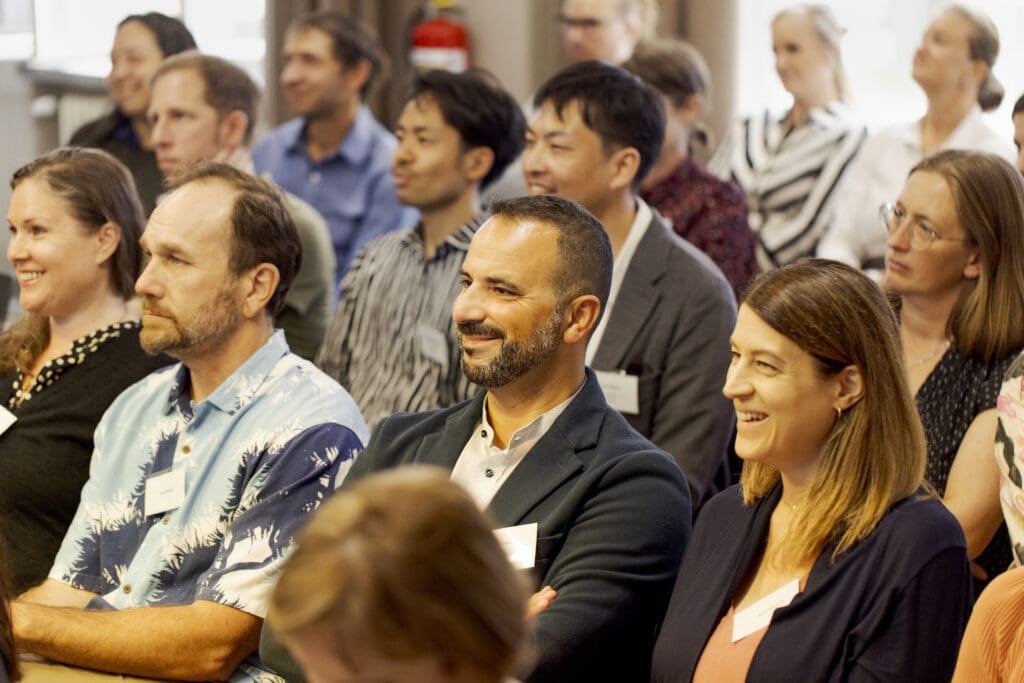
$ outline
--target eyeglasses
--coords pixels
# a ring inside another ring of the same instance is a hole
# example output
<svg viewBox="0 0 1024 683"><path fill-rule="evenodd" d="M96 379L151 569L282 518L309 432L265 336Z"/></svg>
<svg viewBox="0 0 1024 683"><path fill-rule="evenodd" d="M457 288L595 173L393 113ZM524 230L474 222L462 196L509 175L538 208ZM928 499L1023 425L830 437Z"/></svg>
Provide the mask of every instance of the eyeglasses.
<svg viewBox="0 0 1024 683"><path fill-rule="evenodd" d="M911 248L916 251L924 251L931 247L936 240L972 244L975 242L970 238L954 238L941 235L931 228L923 224L919 220L915 220L909 224L909 240ZM888 234L896 233L908 219L905 211L897 207L891 202L886 202L879 209L879 216Z"/></svg>

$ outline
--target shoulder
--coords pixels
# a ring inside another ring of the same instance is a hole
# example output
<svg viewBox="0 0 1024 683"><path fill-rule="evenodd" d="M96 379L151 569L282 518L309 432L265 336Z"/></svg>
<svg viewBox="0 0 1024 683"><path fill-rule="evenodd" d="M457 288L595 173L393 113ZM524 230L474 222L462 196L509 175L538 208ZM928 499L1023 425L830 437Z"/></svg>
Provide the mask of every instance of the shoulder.
<svg viewBox="0 0 1024 683"><path fill-rule="evenodd" d="M253 147L254 158L270 154L280 154L289 146L298 139L305 122L302 117L296 117L268 131Z"/></svg>
<svg viewBox="0 0 1024 683"><path fill-rule="evenodd" d="M689 242L672 231L663 221L655 216L637 252L640 260L660 258L665 259L667 283L674 296L689 299L697 298L714 301L718 300L730 309L735 309L734 296L731 287L720 270L706 254Z"/></svg>
<svg viewBox="0 0 1024 683"><path fill-rule="evenodd" d="M922 566L943 553L954 550L963 552L966 559L966 545L960 524L939 499L925 499L916 494L894 504L868 538L881 556L889 558L887 565L897 564L901 565Z"/></svg>
<svg viewBox="0 0 1024 683"><path fill-rule="evenodd" d="M364 444L369 433L354 401L345 389L309 361L289 352L280 358L268 374L260 391L263 408L260 412L273 411L275 421L286 416L309 427L331 423L352 429Z"/></svg>
<svg viewBox="0 0 1024 683"><path fill-rule="evenodd" d="M71 136L68 144L72 146L97 146L108 140L121 118L116 110L86 123L79 127Z"/></svg>
<svg viewBox="0 0 1024 683"><path fill-rule="evenodd" d="M396 413L382 420L374 430L373 437L374 441L383 441L388 444L397 443L405 443L422 439L425 435L443 431L447 423L453 416L462 415L473 410L474 400L472 398L448 408L438 409L415 413L403 412Z"/></svg>

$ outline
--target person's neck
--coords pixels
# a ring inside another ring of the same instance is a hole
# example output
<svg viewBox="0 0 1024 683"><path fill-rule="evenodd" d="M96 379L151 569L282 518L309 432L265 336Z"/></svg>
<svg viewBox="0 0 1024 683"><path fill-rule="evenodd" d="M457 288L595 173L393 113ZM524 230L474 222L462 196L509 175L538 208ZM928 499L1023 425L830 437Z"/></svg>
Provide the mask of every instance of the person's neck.
<svg viewBox="0 0 1024 683"><path fill-rule="evenodd" d="M827 88L817 95L815 98L807 100L794 98L793 104L788 114L787 121L790 128L797 128L805 122L813 109L819 108L823 108L838 98L834 88Z"/></svg>
<svg viewBox="0 0 1024 683"><path fill-rule="evenodd" d="M782 484L782 490L780 500L780 504L795 512L807 501L809 493L819 468L819 460L814 460L800 468L789 468L784 472L780 470L780 477Z"/></svg>
<svg viewBox="0 0 1024 683"><path fill-rule="evenodd" d="M151 138L152 127L146 115L143 113L142 115L129 117L130 124L135 135L139 142L141 149L152 149Z"/></svg>
<svg viewBox="0 0 1024 683"><path fill-rule="evenodd" d="M904 348L916 348L922 346L933 346L947 338L947 324L961 290L957 288L944 295L916 296L903 296L900 310L900 330Z"/></svg>
<svg viewBox="0 0 1024 683"><path fill-rule="evenodd" d="M943 91L926 93L928 97L928 108L920 123L920 130L922 154L926 155L938 150L948 139L976 104L976 94L960 89L950 89Z"/></svg>
<svg viewBox="0 0 1024 683"><path fill-rule="evenodd" d="M544 413L559 405L570 397L580 388L586 377L583 357L578 354L571 358L562 353L560 358L552 357L553 362L533 369L510 384L488 390L486 402L488 419L494 431L493 444L499 448L505 448L514 433Z"/></svg>
<svg viewBox="0 0 1024 683"><path fill-rule="evenodd" d="M613 252L613 256L617 257L628 236L638 210L637 199L630 189L610 197L607 202L592 212L605 227Z"/></svg>
<svg viewBox="0 0 1024 683"><path fill-rule="evenodd" d="M218 344L215 349L203 351L194 356L182 355L178 357L189 370L191 398L196 404L204 401L229 377L267 343L273 332L272 322L269 314L263 313L258 320L243 320L232 336Z"/></svg>
<svg viewBox="0 0 1024 683"><path fill-rule="evenodd" d="M433 258L438 247L450 236L475 217L481 213L482 207L478 184L468 188L455 200L443 206L436 206L428 208L420 208L421 220L423 229L424 255L425 261Z"/></svg>
<svg viewBox="0 0 1024 683"><path fill-rule="evenodd" d="M335 152L349 133L353 125L361 103L354 99L328 112L307 118L305 130L305 144L307 152L313 161L317 161Z"/></svg>
<svg viewBox="0 0 1024 683"><path fill-rule="evenodd" d="M674 173L677 168L688 158L689 135L684 133L681 137L680 143L672 148L664 149L641 184L642 191L648 191L656 187Z"/></svg>
<svg viewBox="0 0 1024 683"><path fill-rule="evenodd" d="M54 353L49 355L57 356L67 352L75 341L93 332L109 326L117 322L126 322L134 319L137 320L124 298L108 288L102 296L97 296L93 300L70 315L49 318L50 341L49 346Z"/></svg>

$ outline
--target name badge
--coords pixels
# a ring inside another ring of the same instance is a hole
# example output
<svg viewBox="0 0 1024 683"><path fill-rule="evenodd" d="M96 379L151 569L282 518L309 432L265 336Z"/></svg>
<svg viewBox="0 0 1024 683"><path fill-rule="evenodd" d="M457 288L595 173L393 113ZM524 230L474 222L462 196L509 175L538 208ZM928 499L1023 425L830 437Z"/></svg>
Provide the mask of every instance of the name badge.
<svg viewBox="0 0 1024 683"><path fill-rule="evenodd" d="M17 421L17 417L5 407L0 406L0 434L5 432Z"/></svg>
<svg viewBox="0 0 1024 683"><path fill-rule="evenodd" d="M638 377L632 374L595 370L596 377L609 405L620 413L635 415L639 413L638 384Z"/></svg>
<svg viewBox="0 0 1024 683"><path fill-rule="evenodd" d="M424 323L417 323L417 336L420 352L426 358L440 365L442 372L447 372L449 361L449 341L447 336L438 330Z"/></svg>
<svg viewBox="0 0 1024 683"><path fill-rule="evenodd" d="M145 487L144 515L147 517L180 507L185 498L185 480L184 469L168 470L147 477Z"/></svg>
<svg viewBox="0 0 1024 683"><path fill-rule="evenodd" d="M788 606L799 592L799 579L795 579L733 615L733 625L732 642L735 642L769 625L775 609Z"/></svg>
<svg viewBox="0 0 1024 683"><path fill-rule="evenodd" d="M538 527L537 522L521 525L496 529L494 533L513 567L517 569L528 569L535 566L535 562Z"/></svg>

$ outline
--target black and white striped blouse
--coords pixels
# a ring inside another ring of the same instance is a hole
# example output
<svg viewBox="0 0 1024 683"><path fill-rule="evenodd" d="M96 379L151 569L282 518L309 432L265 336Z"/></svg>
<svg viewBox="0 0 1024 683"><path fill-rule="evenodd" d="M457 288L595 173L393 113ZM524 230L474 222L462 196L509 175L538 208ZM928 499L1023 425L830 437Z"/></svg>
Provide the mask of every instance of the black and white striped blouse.
<svg viewBox="0 0 1024 683"><path fill-rule="evenodd" d="M792 129L787 120L788 112L780 117L767 112L736 123L709 164L710 170L721 178L735 180L747 194L750 227L758 237L758 261L762 269L780 266L812 254L830 219L830 208L836 186L866 137L866 128L854 120L849 109L841 103L833 102L826 107L812 109L804 123Z"/></svg>

